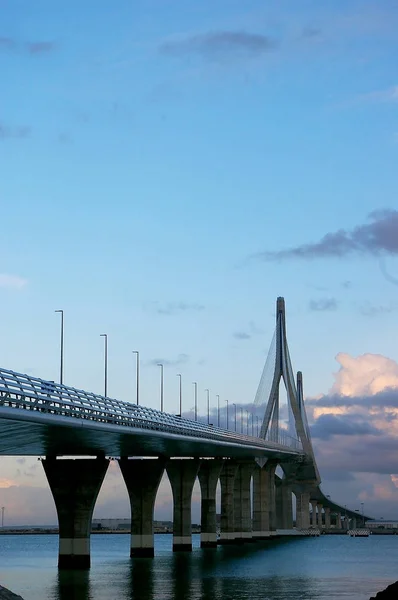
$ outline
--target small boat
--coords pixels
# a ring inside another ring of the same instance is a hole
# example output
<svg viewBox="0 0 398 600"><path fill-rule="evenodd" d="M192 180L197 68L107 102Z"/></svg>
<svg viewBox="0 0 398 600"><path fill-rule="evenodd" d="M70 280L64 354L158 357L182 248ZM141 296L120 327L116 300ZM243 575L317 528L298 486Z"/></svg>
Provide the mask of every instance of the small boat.
<svg viewBox="0 0 398 600"><path fill-rule="evenodd" d="M354 529L352 530L348 530L347 533L350 537L368 537L370 533L368 529Z"/></svg>

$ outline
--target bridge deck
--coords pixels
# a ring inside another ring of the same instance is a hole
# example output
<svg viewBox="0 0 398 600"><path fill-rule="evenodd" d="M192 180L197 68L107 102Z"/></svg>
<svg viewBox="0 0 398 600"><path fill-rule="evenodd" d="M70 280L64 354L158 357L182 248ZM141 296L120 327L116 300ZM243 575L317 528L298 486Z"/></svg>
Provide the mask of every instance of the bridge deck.
<svg viewBox="0 0 398 600"><path fill-rule="evenodd" d="M103 454L113 456L195 456L274 457L282 460L303 455L299 442L282 432L277 442L262 439L215 427L148 408L108 398L0 368L0 455L62 455Z"/></svg>

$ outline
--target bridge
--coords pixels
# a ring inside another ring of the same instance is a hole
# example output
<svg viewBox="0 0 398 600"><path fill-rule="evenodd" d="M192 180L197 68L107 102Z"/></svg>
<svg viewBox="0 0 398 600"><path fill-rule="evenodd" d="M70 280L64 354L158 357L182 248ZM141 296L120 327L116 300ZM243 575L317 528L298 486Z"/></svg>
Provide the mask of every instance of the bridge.
<svg viewBox="0 0 398 600"><path fill-rule="evenodd" d="M188 551L192 549L191 526L191 500L194 483L198 476L201 492L201 547L208 547L267 538L281 530L293 530L293 493L296 499L296 531L329 528L355 527L358 513L341 507L324 494L320 487L321 480L314 454L305 410L302 373L294 377L287 340L284 298L277 298L275 332L253 405L263 422L257 436L253 427L245 433L231 430L132 404L8 370L0 369L0 455L42 457L42 463L56 506L59 524L59 568L88 568L90 564L90 537L93 509L111 458L117 457L131 503L131 556L154 556L153 514L157 491L164 471L169 478L173 495L173 551ZM218 540L216 516L216 490L219 480L221 487L221 526ZM286 394L285 402L280 391L282 381Z"/></svg>

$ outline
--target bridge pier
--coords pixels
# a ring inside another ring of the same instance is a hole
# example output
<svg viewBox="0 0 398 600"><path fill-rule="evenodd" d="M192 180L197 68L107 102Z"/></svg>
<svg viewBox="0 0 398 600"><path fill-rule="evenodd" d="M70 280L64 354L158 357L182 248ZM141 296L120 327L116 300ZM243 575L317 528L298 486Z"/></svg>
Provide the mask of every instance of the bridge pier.
<svg viewBox="0 0 398 600"><path fill-rule="evenodd" d="M198 474L201 490L201 547L217 547L217 533L216 510L216 490L218 481L223 464L223 460L214 459L210 460L202 460Z"/></svg>
<svg viewBox="0 0 398 600"><path fill-rule="evenodd" d="M274 474L271 478L270 464L268 461L265 466L261 467L258 464L253 471L253 534L252 532L253 539L262 539L270 537L270 503L271 485L275 485L273 480Z"/></svg>
<svg viewBox="0 0 398 600"><path fill-rule="evenodd" d="M46 458L42 462L55 503L58 516L59 528L59 549L58 568L63 569L85 569L90 567L90 536L94 506L109 464L109 460L104 458L90 459L62 459L58 460L54 457Z"/></svg>
<svg viewBox="0 0 398 600"><path fill-rule="evenodd" d="M336 515L336 527L337 529L341 529L342 528L341 513L342 512L337 512ZM345 518L344 522L344 526L347 530L348 529L347 525L348 523L347 518Z"/></svg>
<svg viewBox="0 0 398 600"><path fill-rule="evenodd" d="M256 463L252 462L244 462L240 463L234 481L234 521L235 543L242 543L252 539L251 499L250 486L252 473Z"/></svg>
<svg viewBox="0 0 398 600"><path fill-rule="evenodd" d="M317 501L313 500L311 500L312 511L311 513L310 526L312 527L316 527L317 525Z"/></svg>
<svg viewBox="0 0 398 600"><path fill-rule="evenodd" d="M193 488L200 464L199 460L191 459L173 459L166 462L166 469L172 489L173 499L173 551L192 551L191 501Z"/></svg>
<svg viewBox="0 0 398 600"><path fill-rule="evenodd" d="M123 456L118 462L126 485L129 496L131 509L131 534L130 557L154 557L154 541L153 520L154 506L157 492L164 470L164 461L160 459L155 460L147 459L129 459Z"/></svg>
<svg viewBox="0 0 398 600"><path fill-rule="evenodd" d="M317 519L317 524L319 529L322 529L323 525L322 512L323 505L320 503L318 503L317 506L318 510Z"/></svg>
<svg viewBox="0 0 398 600"><path fill-rule="evenodd" d="M330 529L331 523L330 513L330 509L329 507L325 507L325 528L326 530Z"/></svg>
<svg viewBox="0 0 398 600"><path fill-rule="evenodd" d="M296 529L308 529L310 526L310 515L309 510L310 496L310 492L297 492L296 495Z"/></svg>
<svg viewBox="0 0 398 600"><path fill-rule="evenodd" d="M293 529L292 495L291 484L286 479L282 479L276 487L276 500L277 522L277 529Z"/></svg>
<svg viewBox="0 0 398 600"><path fill-rule="evenodd" d="M234 543L235 538L234 519L234 484L235 478L238 468L238 464L233 461L229 460L224 462L220 475L221 493L221 512L220 535L219 544L229 544Z"/></svg>

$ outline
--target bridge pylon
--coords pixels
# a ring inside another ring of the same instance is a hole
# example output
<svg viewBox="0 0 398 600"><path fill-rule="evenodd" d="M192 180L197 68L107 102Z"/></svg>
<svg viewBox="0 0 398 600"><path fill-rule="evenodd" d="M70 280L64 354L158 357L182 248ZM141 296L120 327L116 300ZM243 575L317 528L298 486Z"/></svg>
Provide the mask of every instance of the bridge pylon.
<svg viewBox="0 0 398 600"><path fill-rule="evenodd" d="M297 375L297 382L295 379L291 362L287 338L285 301L283 297L278 297L276 305L276 323L274 353L271 357L272 379L268 399L266 398L266 408L260 432L260 437L279 443L284 434L294 437L301 445L307 458L300 467L301 479L316 485L320 483L320 478L314 455L303 398L303 381L301 371ZM279 390L282 380L286 390L290 428L282 430L280 421L281 411ZM256 403L265 387L264 385L266 364L256 397Z"/></svg>

